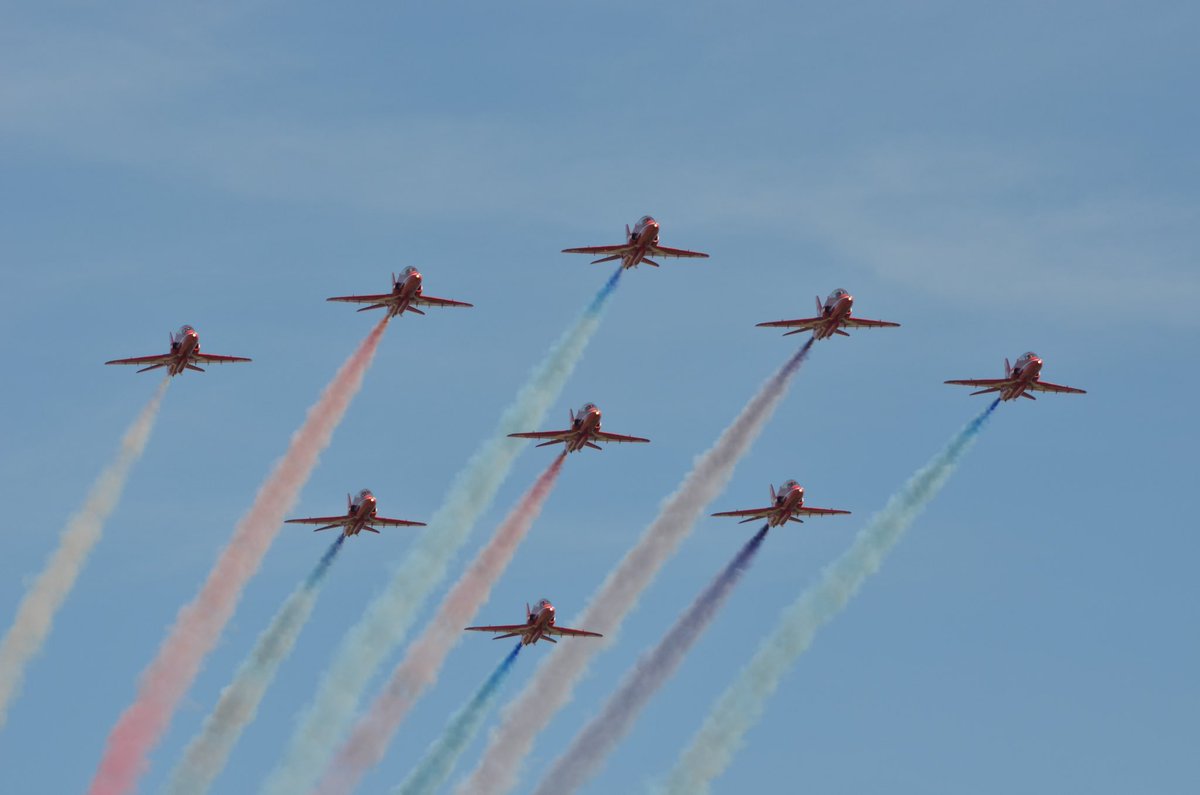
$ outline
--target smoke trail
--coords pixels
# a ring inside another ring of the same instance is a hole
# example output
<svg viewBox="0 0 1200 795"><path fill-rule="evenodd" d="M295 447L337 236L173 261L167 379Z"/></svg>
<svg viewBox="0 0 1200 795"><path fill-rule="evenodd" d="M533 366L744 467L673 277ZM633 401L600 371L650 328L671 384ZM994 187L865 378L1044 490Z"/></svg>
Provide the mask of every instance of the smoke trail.
<svg viewBox="0 0 1200 795"><path fill-rule="evenodd" d="M358 389L388 322L386 318L380 321L336 374L291 439L289 447L262 486L196 597L183 607L153 661L142 674L136 700L124 711L109 735L106 749L89 789L90 795L115 795L132 791L147 767L147 755L166 729L173 711L198 673L202 660L213 647L235 609L243 589L255 572L290 509Z"/></svg>
<svg viewBox="0 0 1200 795"><path fill-rule="evenodd" d="M412 644L381 693L358 723L328 768L317 791L325 795L352 792L367 770L381 761L391 740L413 703L436 681L438 672L447 655L463 637L462 628L472 619L511 560L517 548L538 516L561 470L567 453L560 453L520 500L441 603L437 612L424 631Z"/></svg>
<svg viewBox="0 0 1200 795"><path fill-rule="evenodd" d="M593 596L579 623L606 635L595 643L564 644L542 662L535 677L503 712L501 724L491 732L484 757L458 792L471 794L508 792L515 784L519 769L536 736L570 697L576 683L595 653L613 642L621 621L636 604L640 595L688 533L706 505L722 491L735 466L768 421L785 392L790 379L806 357L812 345L812 338L759 389L712 447L699 457L676 491L666 499L658 515Z"/></svg>
<svg viewBox="0 0 1200 795"><path fill-rule="evenodd" d="M40 650L51 629L55 616L70 592L93 547L100 539L104 524L119 500L130 470L143 453L170 381L168 376L160 384L152 397L123 436L116 458L103 470L91 489L81 509L71 517L61 534L58 547L19 605L13 624L0 642L0 731L5 727L10 701L20 690L26 666Z"/></svg>
<svg viewBox="0 0 1200 795"><path fill-rule="evenodd" d="M326 574L345 541L345 535L339 535L303 582L288 598L258 639L250 655L238 669L232 682L223 689L213 710L206 719L199 733L185 749L184 756L173 772L165 790L170 795L204 795L226 765L230 752L245 728L254 718L260 703L282 662L291 652L315 605Z"/></svg>
<svg viewBox="0 0 1200 795"><path fill-rule="evenodd" d="M429 748L417 766L394 792L393 795L433 795L449 777L463 751L475 737L502 684L522 647L519 641L502 663L464 707L449 720L441 736Z"/></svg>
<svg viewBox="0 0 1200 795"><path fill-rule="evenodd" d="M443 503L404 562L398 568L383 592L368 606L363 616L346 634L313 699L294 732L284 756L264 785L264 795L294 795L312 788L349 727L363 691L382 662L406 634L425 599L443 578L455 553L464 544L475 521L491 501L523 445L520 440L507 438L507 434L536 426L560 392L598 325L606 301L617 285L622 271L618 268L571 327L556 342L501 417L497 429L457 475Z"/></svg>
<svg viewBox="0 0 1200 795"><path fill-rule="evenodd" d="M743 547L735 557L698 596L653 649L642 657L608 700L601 712L584 727L559 757L536 789L533 795L560 795L575 791L599 771L603 763L628 732L648 701L674 673L684 658L711 623L754 558L769 530L769 525L763 527Z"/></svg>
<svg viewBox="0 0 1200 795"><path fill-rule="evenodd" d="M755 655L717 702L668 777L665 791L674 795L695 795L709 792L711 782L727 768L747 732L759 718L785 672L810 645L819 627L837 615L870 575L878 570L885 557L919 513L940 491L998 404L998 399L965 427L897 492L857 535L851 547L824 569L817 582L811 586L784 612L774 631L762 642Z"/></svg>

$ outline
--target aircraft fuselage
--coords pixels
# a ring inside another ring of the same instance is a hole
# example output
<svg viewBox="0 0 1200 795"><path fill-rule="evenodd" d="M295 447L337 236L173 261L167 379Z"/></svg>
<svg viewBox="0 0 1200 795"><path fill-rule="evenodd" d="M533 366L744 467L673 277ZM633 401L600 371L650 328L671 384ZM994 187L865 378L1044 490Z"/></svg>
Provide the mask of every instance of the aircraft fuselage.
<svg viewBox="0 0 1200 795"><path fill-rule="evenodd" d="M601 429L601 411L594 406L574 417L573 428L575 432L575 436L565 442L566 452L575 452L581 450L591 441L594 434Z"/></svg>

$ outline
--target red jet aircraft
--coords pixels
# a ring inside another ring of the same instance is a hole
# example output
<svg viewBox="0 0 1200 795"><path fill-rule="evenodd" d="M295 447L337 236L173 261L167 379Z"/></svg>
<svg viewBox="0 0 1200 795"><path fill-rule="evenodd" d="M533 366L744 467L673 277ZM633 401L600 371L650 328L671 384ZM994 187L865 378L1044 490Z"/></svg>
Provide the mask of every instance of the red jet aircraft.
<svg viewBox="0 0 1200 795"><path fill-rule="evenodd" d="M424 295L422 291L422 276L416 267L410 266L404 270L399 278L392 274L393 289L391 293L374 295L358 295L331 297L327 301L371 304L358 310L360 312L378 308L387 308L389 318L401 315L406 311L421 315L426 314L417 307L423 306L442 307L472 307L472 304L463 302Z"/></svg>
<svg viewBox="0 0 1200 795"><path fill-rule="evenodd" d="M814 339L819 340L828 338L835 334L849 336L842 328L864 328L897 327L901 324L886 321L872 320L851 317L851 309L854 298L845 290L840 288L833 291L822 305L818 296L816 300L818 317L758 323L758 327L771 327L790 328L795 330L786 332L784 336L795 334L810 330L814 332Z"/></svg>
<svg viewBox="0 0 1200 795"><path fill-rule="evenodd" d="M1005 379L969 379L944 381L948 384L986 387L970 394L974 395L999 391L1001 400L1007 401L1020 397L1037 400L1029 391L1086 394L1086 390L1040 381L1039 377L1044 361L1033 352L1025 352L1017 361L1015 367L1010 366L1008 359L1005 359Z"/></svg>
<svg viewBox="0 0 1200 795"><path fill-rule="evenodd" d="M468 631L498 632L503 633L492 639L500 639L520 636L522 645L529 645L543 639L553 644L558 642L550 635L589 637L602 637L601 633L556 626L555 621L555 608L548 599L541 599L538 605L538 609L535 613L526 603L527 621L523 624L466 627Z"/></svg>
<svg viewBox="0 0 1200 795"><path fill-rule="evenodd" d="M843 510L809 507L804 505L804 488L794 480L788 480L780 486L778 491L771 485L770 492L773 504L767 507L711 514L717 517L747 517L741 523L766 520L769 527L778 527L790 522L804 523L800 516L847 515L851 512Z"/></svg>
<svg viewBox="0 0 1200 795"><path fill-rule="evenodd" d="M345 516L317 517L290 519L284 523L324 525L316 528L313 532L340 527L344 536L353 536L365 530L379 534L379 531L372 525L387 526L426 526L425 523L381 517L377 515L376 499L369 489L364 489L353 499L347 494L348 509Z"/></svg>
<svg viewBox="0 0 1200 795"><path fill-rule="evenodd" d="M206 364L240 362L250 362L249 358L201 353L198 334L190 325L184 325L175 333L170 334L170 352L162 355L154 355L107 361L105 365L148 365L138 370L139 373L168 366L170 376L176 376L187 370L206 372L197 364Z"/></svg>
<svg viewBox="0 0 1200 795"><path fill-rule="evenodd" d="M573 411L569 412L571 427L565 430L557 431L527 432L509 434L510 437L549 440L535 446L540 447L563 443L567 453L578 451L585 447L601 450L597 442L645 443L651 441L645 438L608 433L601 430L601 411L595 404L589 403L583 406L577 414Z"/></svg>
<svg viewBox="0 0 1200 795"><path fill-rule="evenodd" d="M709 258L707 253L664 247L659 245L659 223L649 215L642 217L636 224L631 232L626 224L626 243L619 245L597 246L565 249L562 253L600 254L604 255L592 264L620 260L624 269L636 267L640 262L659 268L658 263L651 260L648 256L687 258Z"/></svg>

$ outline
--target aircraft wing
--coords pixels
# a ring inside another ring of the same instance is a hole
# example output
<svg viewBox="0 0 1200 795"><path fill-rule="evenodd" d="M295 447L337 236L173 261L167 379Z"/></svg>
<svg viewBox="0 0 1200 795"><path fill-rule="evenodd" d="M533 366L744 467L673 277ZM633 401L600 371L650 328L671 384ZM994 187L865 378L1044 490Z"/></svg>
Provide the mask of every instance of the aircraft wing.
<svg viewBox="0 0 1200 795"><path fill-rule="evenodd" d="M473 304L449 299L440 298L424 295L413 297L411 303L419 305L441 307L473 307Z"/></svg>
<svg viewBox="0 0 1200 795"><path fill-rule="evenodd" d="M551 625L545 629L545 635L577 636L596 637L603 637L600 633L589 631L569 628L555 625Z"/></svg>
<svg viewBox="0 0 1200 795"><path fill-rule="evenodd" d="M407 527L416 526L426 526L426 523L421 522L395 519L375 516L366 524L385 526L403 526Z"/></svg>
<svg viewBox="0 0 1200 795"><path fill-rule="evenodd" d="M632 250L633 246L629 244L599 246L572 248L562 250L563 253L598 254L608 255L625 253Z"/></svg>
<svg viewBox="0 0 1200 795"><path fill-rule="evenodd" d="M944 382L946 384L972 386L991 387L998 386L1010 383L1011 379L962 379L960 380L948 380Z"/></svg>
<svg viewBox="0 0 1200 795"><path fill-rule="evenodd" d="M546 440L563 441L574 435L575 431L571 430L557 431L525 432L508 434L509 437L516 438L541 439Z"/></svg>
<svg viewBox="0 0 1200 795"><path fill-rule="evenodd" d="M769 327L794 329L794 333L807 330L811 330L825 322L826 318L801 318L803 319L785 320L766 322L756 324L756 327Z"/></svg>
<svg viewBox="0 0 1200 795"><path fill-rule="evenodd" d="M356 295L332 297L326 299L328 301L354 303L377 304L386 304L393 296L392 292L387 294L367 295Z"/></svg>
<svg viewBox="0 0 1200 795"><path fill-rule="evenodd" d="M852 512L846 510L821 508L815 507L802 506L794 511L794 515L808 515L812 516L835 515L848 515Z"/></svg>
<svg viewBox="0 0 1200 795"><path fill-rule="evenodd" d="M175 354L164 354L162 355L155 355L112 360L105 362L106 365L158 365L170 363L176 359Z"/></svg>
<svg viewBox="0 0 1200 795"><path fill-rule="evenodd" d="M667 247L659 246L655 245L650 247L649 251L652 255L664 257L689 258L708 258L709 254L705 253Z"/></svg>
<svg viewBox="0 0 1200 795"><path fill-rule="evenodd" d="M354 518L350 516L342 515L341 516L321 517L314 517L291 519L285 520L285 523L321 525L314 532L322 530L345 526Z"/></svg>
<svg viewBox="0 0 1200 795"><path fill-rule="evenodd" d="M214 363L225 363L248 362L253 361L249 358L204 353L198 352L194 352L191 358L196 362L209 364Z"/></svg>
<svg viewBox="0 0 1200 795"><path fill-rule="evenodd" d="M465 631L500 632L503 633L520 633L529 628L530 624L519 624L515 625L499 625L477 626L464 628Z"/></svg>
<svg viewBox="0 0 1200 795"><path fill-rule="evenodd" d="M632 443L647 443L651 440L640 437L616 434L600 431L598 431L593 434L594 441L601 442Z"/></svg>
<svg viewBox="0 0 1200 795"><path fill-rule="evenodd" d="M755 519L766 518L774 512L776 508L772 507L713 513L711 516L718 517L748 517L745 521L751 521Z"/></svg>
<svg viewBox="0 0 1200 795"><path fill-rule="evenodd" d="M1034 391L1063 393L1082 394L1086 394L1085 390L1072 387L1055 384L1038 380L1029 385L1028 389Z"/></svg>
<svg viewBox="0 0 1200 795"><path fill-rule="evenodd" d="M842 319L841 325L846 328L869 328L892 327L898 327L901 325L894 322L875 320L853 317Z"/></svg>

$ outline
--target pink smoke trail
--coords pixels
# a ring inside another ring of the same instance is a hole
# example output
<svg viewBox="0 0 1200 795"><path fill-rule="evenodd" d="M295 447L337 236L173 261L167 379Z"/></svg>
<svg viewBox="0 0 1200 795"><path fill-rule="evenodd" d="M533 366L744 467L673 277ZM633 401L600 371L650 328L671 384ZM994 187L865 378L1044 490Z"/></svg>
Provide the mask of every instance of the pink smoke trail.
<svg viewBox="0 0 1200 795"><path fill-rule="evenodd" d="M105 522L118 503L131 468L142 455L170 381L169 377L163 379L155 393L126 432L116 457L100 474L79 511L71 517L60 537L59 545L19 605L13 624L0 641L0 730L5 726L10 701L21 688L26 667L42 647L51 629L56 615L72 589L94 545L100 540Z"/></svg>
<svg viewBox="0 0 1200 795"><path fill-rule="evenodd" d="M689 532L707 504L723 490L736 465L767 422L786 391L789 381L805 359L812 345L811 337L756 393L708 451L701 455L675 492L666 499L658 515L593 596L577 625L604 633L605 637L594 643L562 644L547 656L516 699L504 709L499 725L492 730L483 758L457 792L471 795L508 792L515 786L519 770L536 737L571 696L593 655L613 642L621 623L644 591Z"/></svg>
<svg viewBox="0 0 1200 795"><path fill-rule="evenodd" d="M380 321L336 374L292 438L288 448L258 492L254 502L240 522L197 596L180 610L155 659L142 674L136 699L122 714L109 735L105 751L88 791L92 795L119 795L132 792L148 767L147 757L168 726L171 715L193 681L205 656L211 651L235 609L245 585L255 573L281 525L360 386L388 322L386 318Z"/></svg>
<svg viewBox="0 0 1200 795"><path fill-rule="evenodd" d="M534 791L534 795L564 795L575 791L599 771L605 760L627 734L644 707L664 683L669 679L724 605L755 556L767 534L769 527L764 525L700 594L653 649L643 655L610 697L601 711L577 734L568 747L559 757Z"/></svg>
<svg viewBox="0 0 1200 795"><path fill-rule="evenodd" d="M471 565L452 588L422 634L415 640L383 689L330 764L317 789L321 795L332 795L352 792L366 772L381 761L391 740L410 708L426 689L436 682L438 672L447 655L463 637L462 628L472 619L511 560L517 548L538 516L560 473L566 454L561 453L521 498Z"/></svg>

